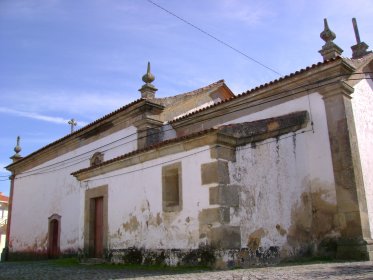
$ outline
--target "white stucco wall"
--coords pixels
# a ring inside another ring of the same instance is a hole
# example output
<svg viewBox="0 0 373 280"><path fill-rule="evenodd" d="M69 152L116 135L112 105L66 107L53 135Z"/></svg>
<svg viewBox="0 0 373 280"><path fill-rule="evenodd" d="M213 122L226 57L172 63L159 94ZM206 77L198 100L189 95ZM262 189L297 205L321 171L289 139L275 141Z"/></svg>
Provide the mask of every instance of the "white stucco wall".
<svg viewBox="0 0 373 280"><path fill-rule="evenodd" d="M209 204L209 186L201 186L201 164L214 161L210 156L209 147L202 147L189 151L167 156L91 178L80 184L69 174L89 165L89 159L94 152L113 148L105 152L105 160L136 149L136 135L120 140L103 149L98 148L136 132L135 127L121 131L48 162L32 170L33 174L20 174L15 181L13 218L11 233L12 251L33 250L45 250L47 245L48 219L52 214L61 214L61 250L84 248L84 202L86 190L108 185L108 249L119 249L133 247L154 249L161 248L197 248L199 244L200 225L198 217L202 209L211 208ZM329 222L329 217L333 215L336 202L332 165L324 103L318 92L233 120L228 123L245 122L279 116L296 111L307 110L312 117L313 128L309 122L303 133L282 135L279 139L268 139L257 144L254 149L251 145L237 148L236 162L229 163L230 182L240 186L240 208L231 211L231 225L241 226L241 247L248 246L252 237L259 238L259 246L297 246L297 240L290 244L293 237L302 233L320 229L316 222ZM182 168L182 210L178 212L168 213L162 211L162 167L180 161ZM314 212L313 205L326 208L328 212L320 218ZM316 233L327 235L339 234L326 226ZM41 168L66 159L66 163L51 167L50 173Z"/></svg>
<svg viewBox="0 0 373 280"><path fill-rule="evenodd" d="M277 246L290 249L289 245L295 248L301 243L297 238L301 239L308 235L312 238L317 238L315 234L331 236L339 234L328 226L324 227L314 224L321 219L312 214L313 207L328 208L320 210L330 211L334 213L323 213L326 222L332 222L335 212L336 197L330 147L329 143L324 103L321 96L316 92L307 96L287 102L248 116L244 116L229 123L251 121L271 117L279 116L296 111L306 110L311 113L314 131L309 122L303 133L298 132L284 135L277 139L268 139L259 143L254 147L247 145L237 149L236 162L230 163L230 170L231 182L240 186L240 209L232 214L233 225L241 226L241 247L254 246L253 242L262 247ZM305 236L301 236L304 231Z"/></svg>
<svg viewBox="0 0 373 280"><path fill-rule="evenodd" d="M37 251L41 252L47 250L48 240L48 218L53 214L57 214L61 216L60 250L65 251L70 249L74 250L78 249L81 233L79 230L82 220L80 191L81 187L78 181L70 173L89 166L89 159L96 152L103 152L105 160L127 153L137 148L136 131L136 127L129 127L56 158L16 176L14 185L12 218L10 238L10 249L13 251L28 251L33 252Z"/></svg>
<svg viewBox="0 0 373 280"><path fill-rule="evenodd" d="M6 234L0 234L0 252L2 252L5 246L6 236Z"/></svg>
<svg viewBox="0 0 373 280"><path fill-rule="evenodd" d="M306 110L311 112L314 125L313 131L310 122L302 133L284 135L277 139L269 139L259 143L253 148L249 145L237 149L236 162L230 163L229 168L231 184L240 186L240 207L231 213L231 225L241 227L241 245L246 248L250 236L257 231L263 230L259 246L297 246L297 244L289 244L289 239L299 234L299 223L303 231L310 231L327 236L339 235L330 225L316 225L317 222L333 222L336 208L336 198L324 103L321 96L316 92L307 97L303 97L230 122L235 123L255 120L278 116L297 111ZM213 161L207 147L202 147L195 150L168 156L89 179L88 189L108 185L108 218L109 224L108 245L111 250L131 247L154 249L161 248L197 248L199 241L199 215L202 209L210 208L208 186L201 186L201 164ZM162 167L178 161L182 162L183 209L176 213L166 213L162 211ZM313 206L327 209L328 213L320 212L321 218L312 214ZM81 189L83 199L85 190ZM85 212L81 207L80 212Z"/></svg>
<svg viewBox="0 0 373 280"><path fill-rule="evenodd" d="M373 155L373 84L372 80L367 79L361 81L355 85L353 94L352 95L352 105L358 142L364 184L367 201L368 212L370 225L371 237L373 232Z"/></svg>
<svg viewBox="0 0 373 280"><path fill-rule="evenodd" d="M108 243L109 249L121 249L131 247L154 249L161 248L167 249L176 248L198 248L199 234L199 226L198 215L201 210L209 207L208 188L201 186L201 164L211 161L209 147L201 147L191 151L179 153L160 158L102 175L97 177L91 178L88 184L90 189L108 184ZM181 162L182 170L182 211L170 212L162 212L162 167L176 162ZM84 192L82 189L82 197Z"/></svg>

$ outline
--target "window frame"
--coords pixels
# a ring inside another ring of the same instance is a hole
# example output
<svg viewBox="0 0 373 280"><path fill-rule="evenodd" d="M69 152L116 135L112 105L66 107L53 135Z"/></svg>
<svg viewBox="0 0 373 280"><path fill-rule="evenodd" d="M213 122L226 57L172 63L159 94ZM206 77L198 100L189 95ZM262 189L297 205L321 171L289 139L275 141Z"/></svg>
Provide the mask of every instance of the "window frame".
<svg viewBox="0 0 373 280"><path fill-rule="evenodd" d="M168 165L162 167L162 208L164 212L174 212L181 211L183 202L182 199L182 166L181 162L179 162ZM177 187L178 192L178 196L177 203L170 205L170 201L166 201L167 196L166 192L171 190L169 189L174 188L174 192ZM177 180L178 184L176 187L171 185L168 179L170 173L175 173L171 175L173 175L177 174Z"/></svg>

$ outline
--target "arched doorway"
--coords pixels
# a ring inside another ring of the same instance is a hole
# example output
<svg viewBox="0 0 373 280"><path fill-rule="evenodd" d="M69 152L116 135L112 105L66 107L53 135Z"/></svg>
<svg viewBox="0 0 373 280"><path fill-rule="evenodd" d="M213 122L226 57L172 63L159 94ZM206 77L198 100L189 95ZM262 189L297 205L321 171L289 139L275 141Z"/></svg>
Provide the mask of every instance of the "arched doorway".
<svg viewBox="0 0 373 280"><path fill-rule="evenodd" d="M54 214L49 218L48 237L48 257L51 258L55 258L59 256L60 250L60 229L61 225L60 224L61 220L61 216L57 215L58 214Z"/></svg>

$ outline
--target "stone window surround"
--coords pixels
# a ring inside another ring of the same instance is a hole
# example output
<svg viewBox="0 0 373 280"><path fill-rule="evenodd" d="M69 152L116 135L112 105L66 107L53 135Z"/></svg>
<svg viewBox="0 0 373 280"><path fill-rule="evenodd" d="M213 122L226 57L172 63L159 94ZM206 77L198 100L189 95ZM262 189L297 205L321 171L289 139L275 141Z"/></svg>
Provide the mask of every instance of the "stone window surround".
<svg viewBox="0 0 373 280"><path fill-rule="evenodd" d="M181 211L183 202L182 197L182 167L181 162L177 162L172 164L168 165L162 167L162 208L164 212L174 212ZM171 191L173 192L172 197L179 196L172 205L169 201L166 201L166 197L170 197L171 196L166 194ZM170 185L174 182L170 182L169 177L170 172L173 176L177 175L178 184L176 186Z"/></svg>

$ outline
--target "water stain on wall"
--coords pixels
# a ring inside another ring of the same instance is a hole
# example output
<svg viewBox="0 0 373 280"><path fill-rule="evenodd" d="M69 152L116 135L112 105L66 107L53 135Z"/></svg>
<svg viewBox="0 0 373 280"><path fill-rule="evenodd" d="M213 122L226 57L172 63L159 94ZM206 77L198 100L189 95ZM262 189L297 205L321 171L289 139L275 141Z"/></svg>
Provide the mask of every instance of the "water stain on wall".
<svg viewBox="0 0 373 280"><path fill-rule="evenodd" d="M162 223L162 219L160 213L158 212L156 216L153 216L152 212L149 217L149 220L147 222L148 225L155 226L160 226Z"/></svg>
<svg viewBox="0 0 373 280"><path fill-rule="evenodd" d="M136 216L131 216L129 221L125 223L122 224L122 226L124 229L126 231L131 233L136 231L139 227L140 225L139 221L138 221Z"/></svg>
<svg viewBox="0 0 373 280"><path fill-rule="evenodd" d="M279 224L277 224L276 227L276 229L281 236L283 236L287 234L287 231Z"/></svg>
<svg viewBox="0 0 373 280"><path fill-rule="evenodd" d="M264 228L260 228L256 230L249 235L247 246L253 251L255 251L259 248L261 240L267 233L267 230L263 229Z"/></svg>
<svg viewBox="0 0 373 280"><path fill-rule="evenodd" d="M328 192L325 188L313 188L317 190L310 192L302 192L300 202L292 207L291 218L292 223L288 230L287 238L289 245L290 245L296 248L312 245L319 245L323 239L337 237L339 234L340 229L336 219L337 213L337 208L335 204L329 202L324 199Z"/></svg>
<svg viewBox="0 0 373 280"><path fill-rule="evenodd" d="M78 238L74 238L76 239L69 239L67 240L67 244L72 245L78 242Z"/></svg>

